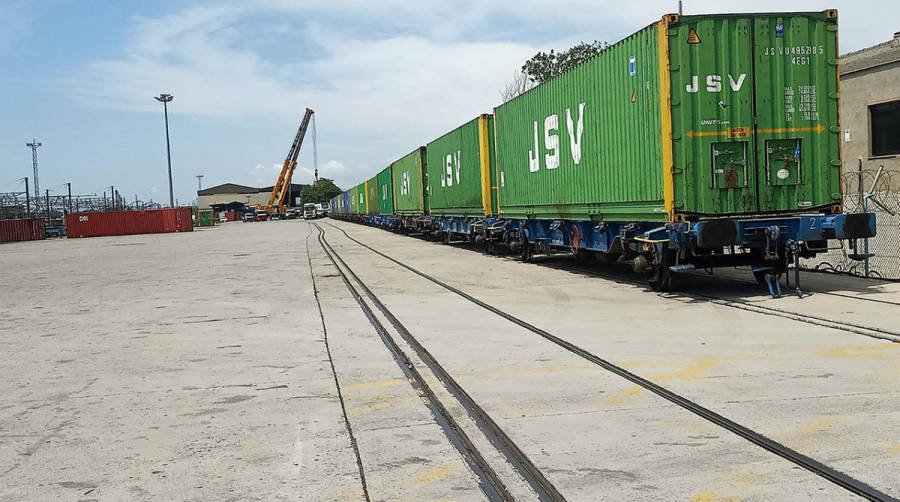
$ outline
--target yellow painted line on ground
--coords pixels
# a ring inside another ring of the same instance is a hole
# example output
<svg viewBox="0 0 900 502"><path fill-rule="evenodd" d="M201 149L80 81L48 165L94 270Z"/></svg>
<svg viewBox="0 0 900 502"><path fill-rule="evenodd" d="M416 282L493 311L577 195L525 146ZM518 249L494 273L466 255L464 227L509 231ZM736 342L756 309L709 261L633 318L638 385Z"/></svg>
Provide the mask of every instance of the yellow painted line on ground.
<svg viewBox="0 0 900 502"><path fill-rule="evenodd" d="M626 403L638 395L644 390L641 386L636 385L627 388L617 393L612 395L604 401L604 404L608 406L618 406Z"/></svg>
<svg viewBox="0 0 900 502"><path fill-rule="evenodd" d="M571 366L547 367L541 367L483 372L467 374L459 376L458 380L500 376L529 374L550 373L564 371L575 371L596 370L600 371L601 369L595 365L585 365L581 366L569 365ZM409 382L405 379L393 379L387 380L355 383L343 386L343 388L352 389L371 387L384 387L400 385L405 385Z"/></svg>
<svg viewBox="0 0 900 502"><path fill-rule="evenodd" d="M345 385L344 388L350 389L370 387L383 387L399 385L406 384L408 380L404 379L391 379L393 380L388 380L365 382Z"/></svg>
<svg viewBox="0 0 900 502"><path fill-rule="evenodd" d="M651 374L646 376L653 379L663 380L678 379L690 381L696 380L699 374L708 371L717 366L721 363L721 358L709 357L705 357L692 360L687 367L681 369L671 373L665 374Z"/></svg>
<svg viewBox="0 0 900 502"><path fill-rule="evenodd" d="M860 346L852 347L837 347L814 353L815 355L831 357L861 358L880 359L900 359L900 353L896 354L887 354L879 352L872 353L875 351L892 351L900 349L900 344L892 343L881 345Z"/></svg>
<svg viewBox="0 0 900 502"><path fill-rule="evenodd" d="M887 450L891 453L900 453L900 443L896 444L894 444Z"/></svg>
<svg viewBox="0 0 900 502"><path fill-rule="evenodd" d="M448 463L437 466L421 474L407 479L402 482L407 483L417 483L421 484L426 483L430 483L447 477L452 473L454 468L453 465Z"/></svg>
<svg viewBox="0 0 900 502"><path fill-rule="evenodd" d="M642 375L651 380L666 380L677 379L687 381L701 381L700 374L708 371L719 365L723 359L735 359L753 356L734 356L721 358L711 357L704 357L692 359L646 362L631 362L621 363L620 366L627 367L686 364L687 366L665 374L654 374ZM603 403L608 406L619 406L627 403L642 393L643 387L635 385L610 396Z"/></svg>
<svg viewBox="0 0 900 502"><path fill-rule="evenodd" d="M388 407L393 404L393 396L388 394L383 394L376 396L380 401L372 405L352 409L347 412L348 418Z"/></svg>
<svg viewBox="0 0 900 502"><path fill-rule="evenodd" d="M830 425L841 421L844 419L837 417L824 417L814 421L810 424L802 428L800 432L807 433L815 433L820 431L828 427Z"/></svg>
<svg viewBox="0 0 900 502"><path fill-rule="evenodd" d="M690 502L740 502L740 499L736 497L727 497L723 498L717 497L712 491L708 491L699 494L690 500Z"/></svg>
<svg viewBox="0 0 900 502"><path fill-rule="evenodd" d="M765 485L769 481L772 476L771 473L764 471L759 471L755 472L740 472L734 475L731 480L733 484Z"/></svg>

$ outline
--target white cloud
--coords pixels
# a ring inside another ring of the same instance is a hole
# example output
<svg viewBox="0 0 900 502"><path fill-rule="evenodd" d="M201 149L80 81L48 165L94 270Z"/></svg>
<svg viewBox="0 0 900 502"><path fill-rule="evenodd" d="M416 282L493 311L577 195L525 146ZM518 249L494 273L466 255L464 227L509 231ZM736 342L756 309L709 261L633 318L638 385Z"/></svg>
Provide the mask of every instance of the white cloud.
<svg viewBox="0 0 900 502"><path fill-rule="evenodd" d="M164 91L174 94L177 113L217 118L247 118L292 130L305 106L315 109L318 120L318 147L323 158L342 158L341 162L320 164L320 175L335 178L339 185L350 186L380 169L399 156L500 103L498 91L523 61L539 50L562 49L579 40L613 41L650 23L675 8L675 1L617 3L608 8L592 0L575 0L552 5L540 0L509 2L465 1L457 2L385 0L381 1L270 0L263 2L236 2L188 8L156 19L137 19L121 57L92 61L65 82L79 100L98 107L129 111L158 113L158 104L149 97ZM846 51L887 39L895 26L873 34L872 23L885 26L896 21L879 18L857 3L837 2L849 6L842 11L842 46ZM314 44L296 49L261 49L250 42L263 39L260 30L277 42L279 36L303 35ZM694 0L688 3L688 13L742 10L745 4ZM272 183L280 167L249 170L256 184ZM308 146L304 145L298 172L306 183L312 177ZM784 2L761 0L751 7L758 11L784 9ZM792 2L791 9L822 10L817 1Z"/></svg>

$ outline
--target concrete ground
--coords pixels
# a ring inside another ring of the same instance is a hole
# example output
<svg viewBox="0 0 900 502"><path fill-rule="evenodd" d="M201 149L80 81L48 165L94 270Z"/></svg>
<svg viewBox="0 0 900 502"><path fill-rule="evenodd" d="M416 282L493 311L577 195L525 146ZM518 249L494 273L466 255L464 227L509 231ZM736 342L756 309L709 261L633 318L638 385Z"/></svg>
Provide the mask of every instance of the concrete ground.
<svg viewBox="0 0 900 502"><path fill-rule="evenodd" d="M362 470L371 500L483 500L478 481L352 298L305 221L253 223L233 223L189 233L28 242L0 245L0 264L9 285L0 296L0 459L0 500L363 500ZM678 293L659 295L633 285L561 270L550 263L525 264L351 224L330 221L366 243L808 455L900 498L900 441L900 344L706 302ZM366 283L523 450L568 500L853 500L850 493L723 430L396 266L325 226L329 241ZM772 300L744 282L690 279L687 286L791 311L812 312L878 328L897 330L899 285L815 276L811 288L845 295L813 294L809 298ZM358 466L345 418L351 425L362 467ZM322 307L321 317L313 290L311 270Z"/></svg>

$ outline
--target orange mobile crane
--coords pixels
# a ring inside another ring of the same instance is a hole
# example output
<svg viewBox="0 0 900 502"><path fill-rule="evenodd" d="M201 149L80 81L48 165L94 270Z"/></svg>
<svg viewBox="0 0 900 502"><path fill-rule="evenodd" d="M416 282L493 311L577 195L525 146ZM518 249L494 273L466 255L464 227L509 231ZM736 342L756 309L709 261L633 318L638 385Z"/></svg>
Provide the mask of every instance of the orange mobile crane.
<svg viewBox="0 0 900 502"><path fill-rule="evenodd" d="M313 109L307 108L276 182L271 193L266 206L257 206L256 211L264 210L271 214L284 215L286 207L285 201L290 191L291 181L297 162L298 155L308 127L311 119L314 113Z"/></svg>

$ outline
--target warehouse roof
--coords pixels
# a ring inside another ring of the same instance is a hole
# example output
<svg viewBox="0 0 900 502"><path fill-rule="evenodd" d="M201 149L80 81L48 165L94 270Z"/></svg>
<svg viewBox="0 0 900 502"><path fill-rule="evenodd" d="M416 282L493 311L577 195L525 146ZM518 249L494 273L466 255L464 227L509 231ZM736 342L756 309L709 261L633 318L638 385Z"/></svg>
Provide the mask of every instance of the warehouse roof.
<svg viewBox="0 0 900 502"><path fill-rule="evenodd" d="M844 75L889 64L897 62L900 62L900 32L896 32L893 39L876 45L843 55L840 62L841 66L841 74Z"/></svg>
<svg viewBox="0 0 900 502"><path fill-rule="evenodd" d="M198 191L197 193L201 196L206 195L211 195L235 193L244 194L256 193L260 191L258 188L241 185L230 183L226 183Z"/></svg>
<svg viewBox="0 0 900 502"><path fill-rule="evenodd" d="M291 183L290 187L290 191L297 191L301 190L304 185L302 184L297 184ZM274 188L274 184L273 186L263 187L259 188L258 191L261 192L271 192Z"/></svg>

